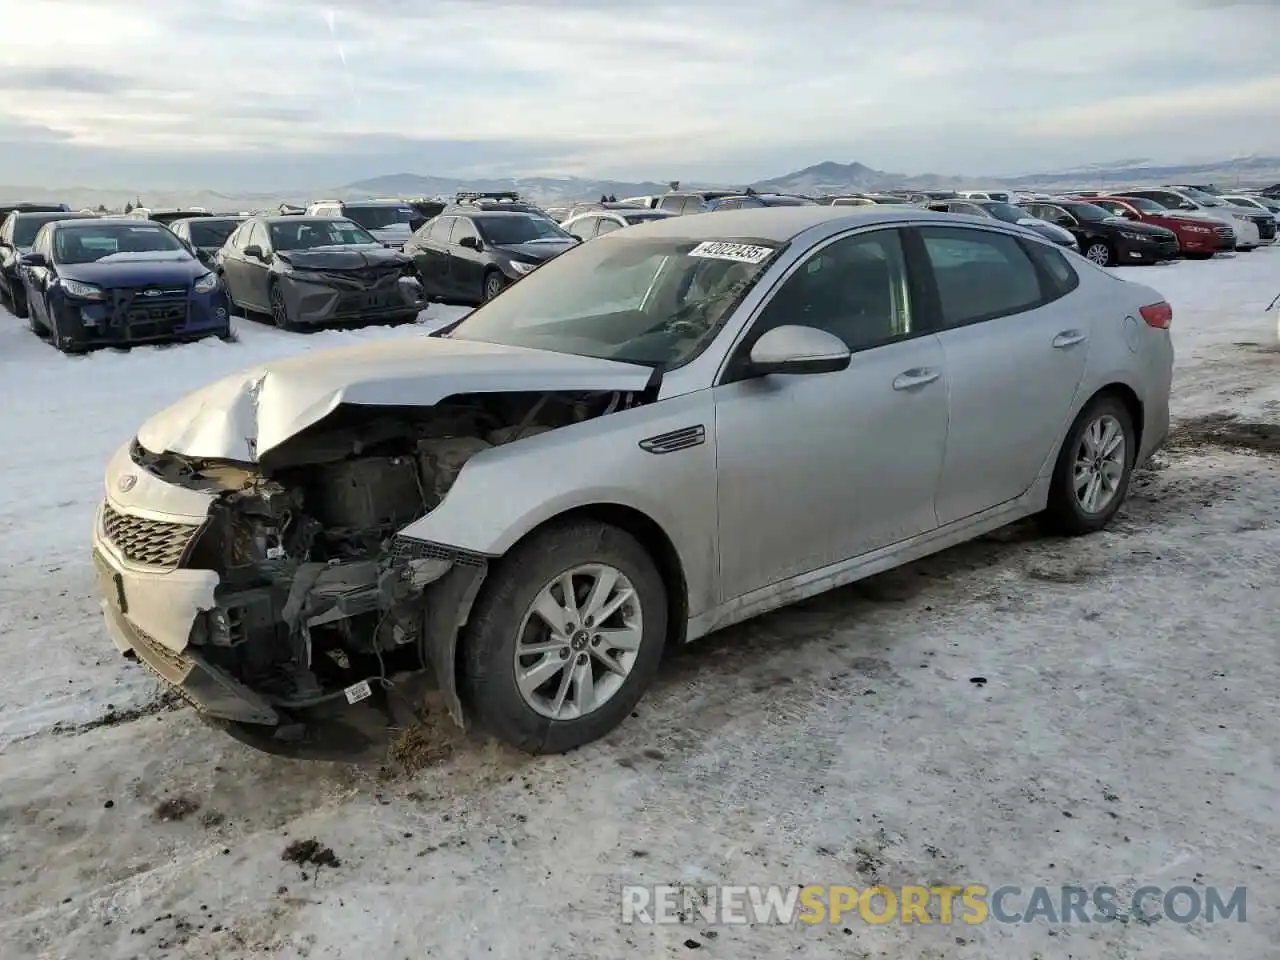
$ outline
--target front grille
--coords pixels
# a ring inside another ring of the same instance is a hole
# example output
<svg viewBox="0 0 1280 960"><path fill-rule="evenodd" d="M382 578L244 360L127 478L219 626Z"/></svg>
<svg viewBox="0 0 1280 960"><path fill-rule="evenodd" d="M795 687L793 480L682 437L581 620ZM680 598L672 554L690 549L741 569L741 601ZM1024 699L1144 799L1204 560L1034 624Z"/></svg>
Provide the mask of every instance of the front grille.
<svg viewBox="0 0 1280 960"><path fill-rule="evenodd" d="M104 536L126 559L134 563L155 567L176 568L201 525L152 520L117 512L109 503L104 503L102 518Z"/></svg>
<svg viewBox="0 0 1280 960"><path fill-rule="evenodd" d="M1275 238L1277 233L1277 226L1274 219L1264 219L1260 218L1254 222L1258 225L1261 240L1271 240Z"/></svg>
<svg viewBox="0 0 1280 960"><path fill-rule="evenodd" d="M136 288L119 288L111 291L112 305L111 325L129 340L145 340L170 336L186 326L190 305L190 293L186 287L152 286Z"/></svg>

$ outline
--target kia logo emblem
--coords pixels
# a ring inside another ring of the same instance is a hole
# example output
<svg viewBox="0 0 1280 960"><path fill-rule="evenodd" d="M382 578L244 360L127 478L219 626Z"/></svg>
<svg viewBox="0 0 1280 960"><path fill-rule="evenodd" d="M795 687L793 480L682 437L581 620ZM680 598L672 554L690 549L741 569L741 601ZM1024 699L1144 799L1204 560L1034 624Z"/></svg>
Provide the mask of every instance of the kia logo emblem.
<svg viewBox="0 0 1280 960"><path fill-rule="evenodd" d="M126 493L133 489L136 485L137 481L136 475L130 474L126 474L119 479L118 484L119 492Z"/></svg>

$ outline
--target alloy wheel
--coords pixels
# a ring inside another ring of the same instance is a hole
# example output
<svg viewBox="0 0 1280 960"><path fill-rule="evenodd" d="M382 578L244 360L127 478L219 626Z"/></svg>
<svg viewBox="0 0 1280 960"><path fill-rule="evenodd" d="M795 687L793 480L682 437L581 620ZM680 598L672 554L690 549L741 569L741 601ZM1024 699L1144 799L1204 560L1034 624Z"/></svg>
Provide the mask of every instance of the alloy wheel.
<svg viewBox="0 0 1280 960"><path fill-rule="evenodd" d="M491 273L485 278L484 291L484 297L486 301L494 298L500 293L504 285L502 277L496 273Z"/></svg>
<svg viewBox="0 0 1280 960"><path fill-rule="evenodd" d="M1073 487L1077 503L1086 514L1095 515L1104 511L1116 496L1124 475L1127 458L1127 441L1120 421L1109 414L1104 414L1090 422L1081 435L1074 460Z"/></svg>
<svg viewBox="0 0 1280 960"><path fill-rule="evenodd" d="M282 292L278 284L273 284L269 295L271 315L276 327L284 328L289 325L289 319L287 309Z"/></svg>
<svg viewBox="0 0 1280 960"><path fill-rule="evenodd" d="M516 684L525 703L540 715L558 721L574 720L592 713L618 693L634 667L643 636L642 612L637 591L622 571L605 564L587 564L567 570L541 588L521 621L514 652Z"/></svg>
<svg viewBox="0 0 1280 960"><path fill-rule="evenodd" d="M1092 244L1087 250L1085 254L1086 258L1100 266L1107 266L1111 259L1109 249L1103 244Z"/></svg>

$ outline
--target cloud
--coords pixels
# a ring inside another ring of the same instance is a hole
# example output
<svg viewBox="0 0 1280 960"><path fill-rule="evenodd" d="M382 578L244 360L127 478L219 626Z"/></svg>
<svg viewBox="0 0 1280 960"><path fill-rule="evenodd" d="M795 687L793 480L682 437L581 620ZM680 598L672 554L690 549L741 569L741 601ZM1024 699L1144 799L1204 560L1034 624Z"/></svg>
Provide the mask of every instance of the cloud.
<svg viewBox="0 0 1280 960"><path fill-rule="evenodd" d="M442 175L506 171L591 174L646 179L756 179L826 159L857 160L887 170L999 174L1143 153L1174 161L1196 154L1280 152L1280 125L1275 123L1275 42L1280 6L1262 3L1185 0L1079 0L1069 5L1028 4L1023 0L809 0L711 0L681 5L665 0L558 0L436 0L426 5L397 0L133 0L127 5L74 0L27 0L6 17L5 110L32 130L32 149L0 153L0 181L20 183L55 174L96 182L157 168L183 177L223 170L215 185L254 187L304 176L372 175L403 169ZM74 23L77 29L50 33L48 23Z"/></svg>

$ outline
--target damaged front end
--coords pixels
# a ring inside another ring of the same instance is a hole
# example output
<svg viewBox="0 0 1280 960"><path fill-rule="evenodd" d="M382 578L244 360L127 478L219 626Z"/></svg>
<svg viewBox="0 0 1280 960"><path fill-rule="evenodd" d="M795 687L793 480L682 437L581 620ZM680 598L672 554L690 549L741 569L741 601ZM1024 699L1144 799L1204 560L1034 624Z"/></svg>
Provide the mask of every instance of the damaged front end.
<svg viewBox="0 0 1280 960"><path fill-rule="evenodd" d="M292 720L297 712L335 699L356 702L396 671L430 668L456 722L464 722L455 676L457 638L487 573L490 558L400 536L399 532L441 502L469 458L486 450L641 403L639 395L612 391L584 393L511 393L454 397L428 408L382 408L345 405L249 465L146 451L136 440L130 452L131 464L163 489L179 488L212 497L204 523L191 531L180 551L164 557L175 577L216 579L211 599L194 612L188 636L151 637L127 611L129 602L155 603L148 595L125 598L136 587L131 580L115 598L104 581L108 620L144 662L207 713L227 720L274 725ZM102 525L99 535L123 556L110 528ZM106 578L122 576L108 562L103 568Z"/></svg>

